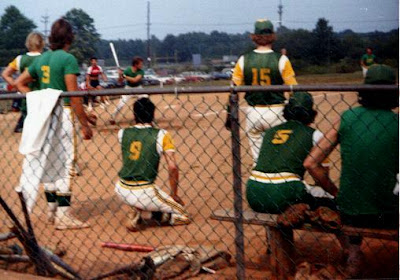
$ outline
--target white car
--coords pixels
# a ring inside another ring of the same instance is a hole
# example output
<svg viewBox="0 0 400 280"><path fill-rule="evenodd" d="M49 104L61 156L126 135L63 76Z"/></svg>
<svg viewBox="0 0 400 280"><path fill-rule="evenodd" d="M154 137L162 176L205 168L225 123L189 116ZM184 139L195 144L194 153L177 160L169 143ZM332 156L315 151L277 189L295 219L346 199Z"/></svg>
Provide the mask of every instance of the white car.
<svg viewBox="0 0 400 280"><path fill-rule="evenodd" d="M112 79L118 79L119 77L118 69L109 69L104 72L107 77L107 78Z"/></svg>

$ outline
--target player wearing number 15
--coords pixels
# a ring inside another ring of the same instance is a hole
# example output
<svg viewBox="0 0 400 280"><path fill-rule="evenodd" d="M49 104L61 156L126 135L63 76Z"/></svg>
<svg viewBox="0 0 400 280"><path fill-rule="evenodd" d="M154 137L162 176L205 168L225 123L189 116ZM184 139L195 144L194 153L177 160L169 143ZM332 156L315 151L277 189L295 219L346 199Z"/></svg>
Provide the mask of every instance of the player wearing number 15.
<svg viewBox="0 0 400 280"><path fill-rule="evenodd" d="M255 32L251 36L252 40L256 45L256 49L241 56L235 66L232 78L232 81L237 85L259 85L263 86L270 85L293 85L297 84L291 64L287 56L277 53L272 50L272 44L276 39L273 24L268 20L258 20L255 24ZM249 106L246 116L246 132L249 138L251 151L255 163L257 160L262 140L262 133L266 129L284 122L282 115L285 98L283 92L259 92L247 92L245 98Z"/></svg>

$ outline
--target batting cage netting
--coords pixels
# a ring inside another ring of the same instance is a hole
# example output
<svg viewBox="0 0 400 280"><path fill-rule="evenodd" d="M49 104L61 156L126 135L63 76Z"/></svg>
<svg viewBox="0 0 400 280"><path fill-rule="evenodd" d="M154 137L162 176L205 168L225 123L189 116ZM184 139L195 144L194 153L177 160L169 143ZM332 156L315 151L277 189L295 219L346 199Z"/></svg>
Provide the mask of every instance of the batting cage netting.
<svg viewBox="0 0 400 280"><path fill-rule="evenodd" d="M357 274L359 278L398 278L398 215L393 216L395 228L376 228L375 221L356 227L343 221L343 216L331 206L335 196L314 187L316 183L303 163L309 154L340 120L339 132L331 152L327 148L327 158L320 164L339 190L340 200L359 198L350 203L360 205L372 197L378 206L390 204L392 198L379 191L360 186L352 192L341 194L340 189L344 169L341 152L345 152L345 122L349 129L360 133L359 137L350 139L361 145L372 145L380 142L385 132L391 136L380 154L371 152L363 162L354 161L355 168L369 160L382 167L357 175L367 179L377 174L395 189L396 178L390 178L384 171L398 164L398 115L386 110L348 115L359 107L357 91L378 91L383 95L389 91L398 90L396 86L338 85L316 85L312 86L232 87L174 87L135 89L119 89L62 93L61 97L49 111L47 120L40 117L26 121L23 134L14 132L20 113L10 111L11 102L24 98L17 94L1 94L0 141L2 182L0 218L0 268L19 272L70 279L345 279ZM244 92L257 91L284 92L288 98L302 92L303 96L280 105L261 108L282 116L270 128L248 123L258 111L244 100ZM87 107L93 133L92 140L83 140L79 123L70 113L72 109L61 102L67 98L88 95L96 97L92 108ZM281 113L290 105L293 113L306 108L306 114L318 113L305 122ZM296 140L287 148L278 151L273 149L289 144L298 132L304 141ZM309 198L325 199L325 205L316 207ZM276 209L272 215L253 211L270 207ZM100 95L109 97L109 104L97 104ZM259 141L259 157L255 157L253 139ZM394 162L380 159L383 154L394 155ZM390 113L397 123L397 131L390 124ZM138 105L135 112L142 122L135 122L133 103ZM150 118L152 103L155 107L154 119ZM262 193L273 184L274 192ZM305 91L310 91L312 98L305 98ZM38 112L49 110L39 105ZM364 135L363 122L368 129Z"/></svg>

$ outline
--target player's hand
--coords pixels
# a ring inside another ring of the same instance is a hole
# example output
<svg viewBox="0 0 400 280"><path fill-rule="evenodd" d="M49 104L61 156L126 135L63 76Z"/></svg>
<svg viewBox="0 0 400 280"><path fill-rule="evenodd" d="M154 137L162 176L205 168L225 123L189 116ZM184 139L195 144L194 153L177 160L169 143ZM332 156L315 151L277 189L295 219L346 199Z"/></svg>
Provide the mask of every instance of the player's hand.
<svg viewBox="0 0 400 280"><path fill-rule="evenodd" d="M175 201L183 206L185 205L185 204L181 198L177 195L171 194L172 197Z"/></svg>
<svg viewBox="0 0 400 280"><path fill-rule="evenodd" d="M82 130L83 135L83 139L85 140L89 140L93 137L93 133L90 127L88 126L82 126L81 130Z"/></svg>

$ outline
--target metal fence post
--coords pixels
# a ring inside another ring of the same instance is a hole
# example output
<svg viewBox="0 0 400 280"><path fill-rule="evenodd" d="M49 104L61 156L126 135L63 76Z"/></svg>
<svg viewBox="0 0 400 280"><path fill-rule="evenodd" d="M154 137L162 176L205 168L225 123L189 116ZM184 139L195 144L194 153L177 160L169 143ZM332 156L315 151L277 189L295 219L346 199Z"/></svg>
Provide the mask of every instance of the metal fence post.
<svg viewBox="0 0 400 280"><path fill-rule="evenodd" d="M229 101L231 113L230 117L231 119L231 129L233 169L233 179L234 201L234 211L236 219L235 222L235 238L237 273L236 271L237 279L245 279L245 270L244 247L243 217L242 200L242 189L241 162L240 139L239 112L239 99L238 94L232 86L231 88Z"/></svg>

